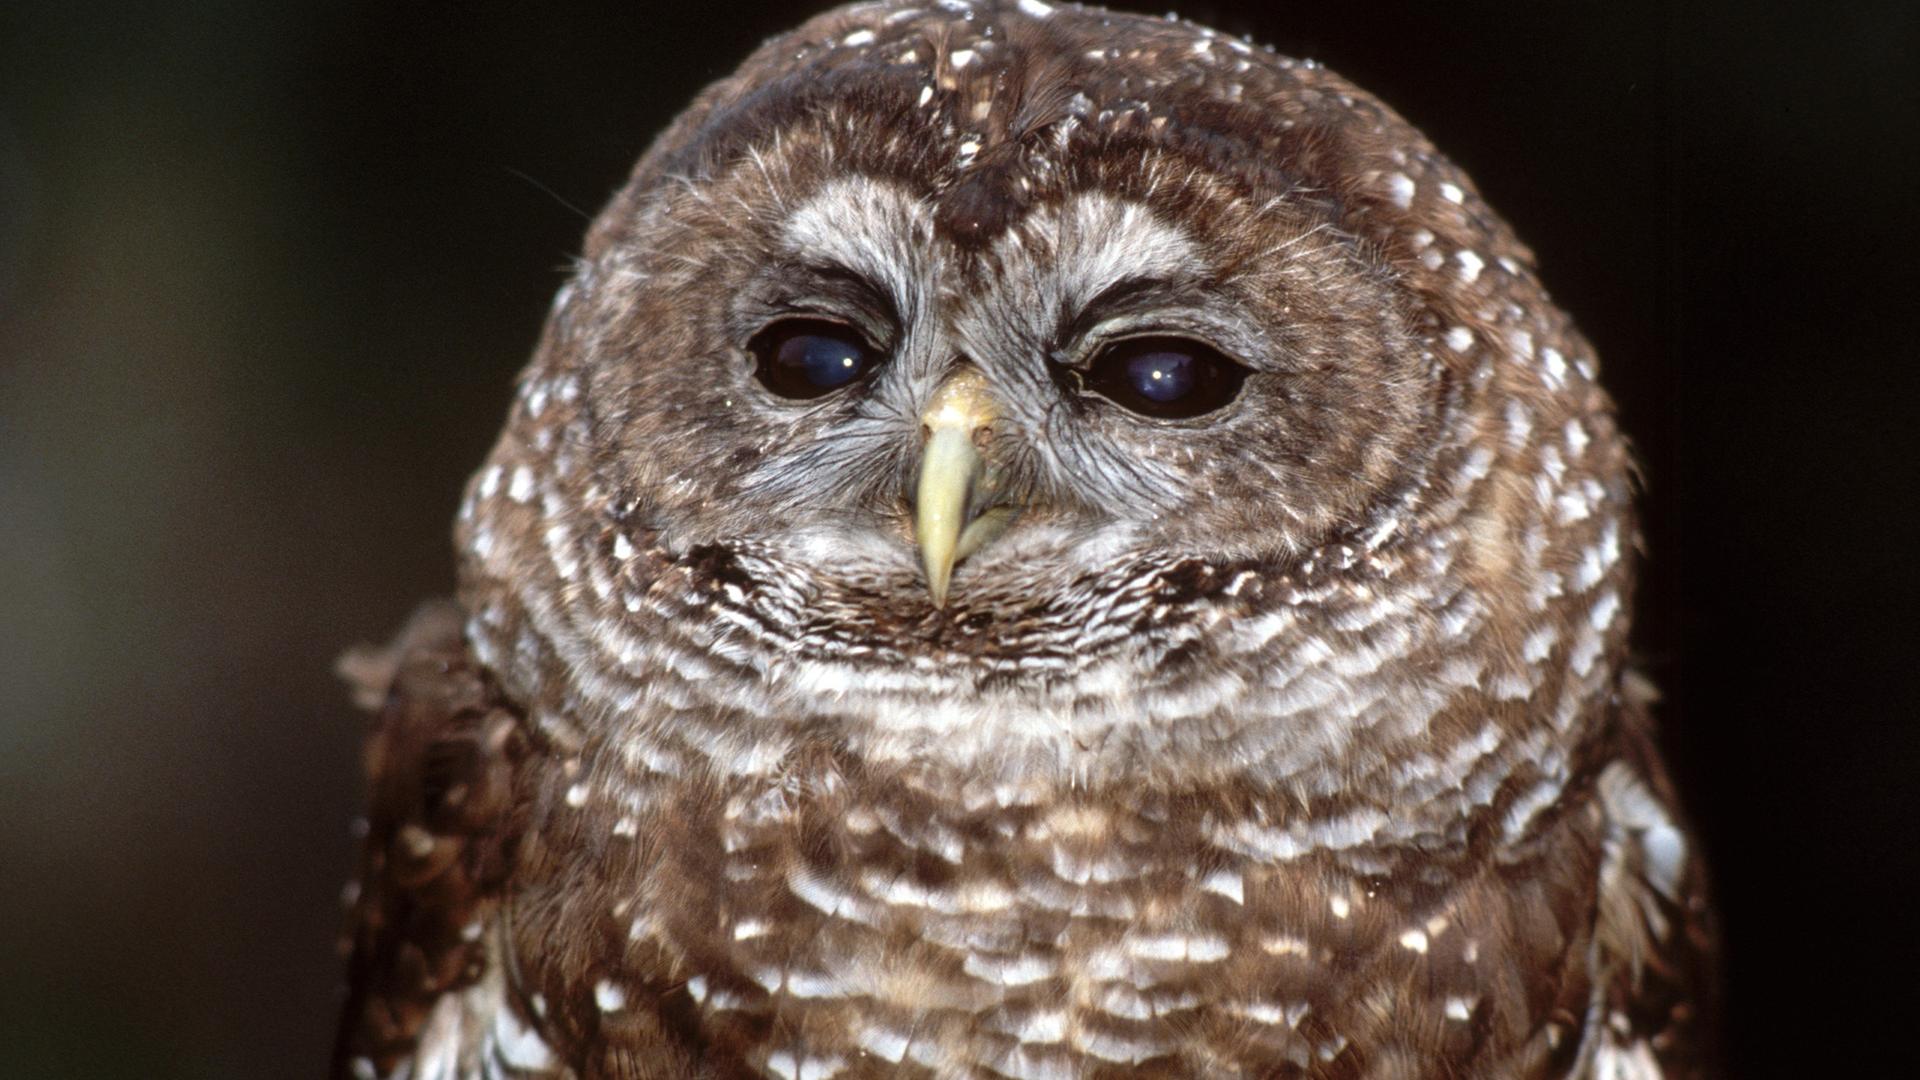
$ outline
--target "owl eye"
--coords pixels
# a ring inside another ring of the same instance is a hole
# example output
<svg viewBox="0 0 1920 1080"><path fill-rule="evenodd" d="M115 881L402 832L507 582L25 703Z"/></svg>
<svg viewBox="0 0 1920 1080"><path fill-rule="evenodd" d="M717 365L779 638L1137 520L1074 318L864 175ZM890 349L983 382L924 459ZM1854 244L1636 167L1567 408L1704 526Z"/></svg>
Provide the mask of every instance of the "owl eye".
<svg viewBox="0 0 1920 1080"><path fill-rule="evenodd" d="M812 319L786 319L765 328L749 342L749 350L756 359L756 373L761 382L775 394L791 399L807 399L819 397L854 382L876 363L876 355L858 334L842 324Z"/></svg>
<svg viewBox="0 0 1920 1080"><path fill-rule="evenodd" d="M1085 387L1134 412L1160 418L1188 418L1216 410L1235 398L1248 370L1205 344L1184 338L1150 337L1124 340L1102 349L1088 366L1083 380Z"/></svg>

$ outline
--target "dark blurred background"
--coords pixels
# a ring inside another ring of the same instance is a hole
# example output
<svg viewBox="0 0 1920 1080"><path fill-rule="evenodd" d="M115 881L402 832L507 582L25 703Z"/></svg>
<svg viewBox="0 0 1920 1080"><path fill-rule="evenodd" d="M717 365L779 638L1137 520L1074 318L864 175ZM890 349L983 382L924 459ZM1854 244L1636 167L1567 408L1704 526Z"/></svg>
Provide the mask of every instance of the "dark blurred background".
<svg viewBox="0 0 1920 1080"><path fill-rule="evenodd" d="M448 526L462 482L491 440L569 253L647 140L697 90L803 12L788 5L128 2L10 0L0 8L0 1076L293 1077L321 1069L335 1002L337 894L349 864L362 722L329 672L341 646L389 634L419 599L451 589ZM1920 10L1910 4L1676 6L1636 2L1542 4L1181 4L1183 13L1326 62L1399 108L1463 165L1538 251L1549 284L1594 340L1646 465L1648 565L1637 625L1644 662L1664 688L1671 747L1713 860L1724 906L1734 1075L1885 1075L1915 1031L1900 994L1920 959L1910 918L1920 827L1915 415Z"/></svg>

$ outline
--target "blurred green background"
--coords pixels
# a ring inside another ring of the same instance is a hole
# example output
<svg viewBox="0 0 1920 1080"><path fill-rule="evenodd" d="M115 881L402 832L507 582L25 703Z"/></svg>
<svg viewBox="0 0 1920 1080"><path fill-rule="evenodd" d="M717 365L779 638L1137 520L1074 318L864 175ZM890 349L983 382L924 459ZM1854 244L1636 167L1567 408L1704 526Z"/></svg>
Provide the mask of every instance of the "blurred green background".
<svg viewBox="0 0 1920 1080"><path fill-rule="evenodd" d="M129 2L0 5L0 1076L251 1077L316 1075L325 1059L335 998L336 895L350 861L361 725L329 671L342 646L387 635L419 599L451 588L448 525L463 478L485 451L577 237L653 133L696 91L801 12L790 5ZM1837 992L1868 966L1911 971L1920 952L1903 929L1915 856L1914 611L1913 273L1919 22L1909 4L1774 9L1633 3L1182 5L1181 12L1327 62L1397 106L1465 166L1540 253L1547 282L1594 339L1647 466L1649 563L1639 622L1642 656L1665 688L1672 745L1719 871L1731 949L1733 1052L1745 1075L1867 1073L1905 1038L1890 998Z"/></svg>

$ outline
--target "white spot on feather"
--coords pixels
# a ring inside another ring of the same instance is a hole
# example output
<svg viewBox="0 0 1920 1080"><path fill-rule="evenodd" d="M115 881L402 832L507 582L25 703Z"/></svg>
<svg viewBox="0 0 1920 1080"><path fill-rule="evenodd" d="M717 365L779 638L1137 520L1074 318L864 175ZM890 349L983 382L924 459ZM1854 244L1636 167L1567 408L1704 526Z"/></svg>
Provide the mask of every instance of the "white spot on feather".
<svg viewBox="0 0 1920 1080"><path fill-rule="evenodd" d="M1460 277L1464 282L1471 283L1477 280L1480 275L1485 264L1481 256L1475 251L1463 249L1456 253L1455 258L1460 266Z"/></svg>
<svg viewBox="0 0 1920 1080"><path fill-rule="evenodd" d="M1645 1040L1638 1040L1623 1046L1610 1034L1604 1037L1594 1056L1592 1074L1595 1080L1663 1080L1665 1074Z"/></svg>
<svg viewBox="0 0 1920 1080"><path fill-rule="evenodd" d="M1237 904L1244 904L1244 892L1243 879L1239 873L1229 870L1219 870L1207 876L1200 884L1201 889L1226 897Z"/></svg>
<svg viewBox="0 0 1920 1080"><path fill-rule="evenodd" d="M1024 985L1052 977L1057 971L1057 963L1048 957L1030 954L1009 958L971 953L963 960L963 969L966 973L982 980L1010 987Z"/></svg>
<svg viewBox="0 0 1920 1080"><path fill-rule="evenodd" d="M523 503L527 502L533 493L534 488L533 477L530 469L525 465L516 467L513 473L508 491L509 497L517 502Z"/></svg>
<svg viewBox="0 0 1920 1080"><path fill-rule="evenodd" d="M1568 369L1564 355L1552 346L1541 349L1540 357L1545 367L1549 385L1556 389L1563 388Z"/></svg>
<svg viewBox="0 0 1920 1080"><path fill-rule="evenodd" d="M1230 948L1225 939L1217 935L1201 935L1162 934L1137 937L1127 942L1126 949L1132 956L1147 960L1206 962L1221 960L1230 955Z"/></svg>
<svg viewBox="0 0 1920 1080"><path fill-rule="evenodd" d="M890 1063L897 1064L902 1061L909 1046L910 1037L887 1027L868 1026L862 1028L854 1037L861 1048Z"/></svg>
<svg viewBox="0 0 1920 1080"><path fill-rule="evenodd" d="M1388 189L1393 202L1401 208L1405 209L1410 207L1416 191L1416 187L1412 179L1402 173L1396 172L1388 175Z"/></svg>

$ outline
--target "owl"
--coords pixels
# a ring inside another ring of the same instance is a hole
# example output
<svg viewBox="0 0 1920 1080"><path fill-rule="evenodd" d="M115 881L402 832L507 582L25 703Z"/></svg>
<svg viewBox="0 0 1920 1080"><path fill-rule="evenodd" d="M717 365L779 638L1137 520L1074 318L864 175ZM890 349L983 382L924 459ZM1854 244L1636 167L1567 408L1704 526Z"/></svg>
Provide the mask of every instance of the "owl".
<svg viewBox="0 0 1920 1080"><path fill-rule="evenodd" d="M387 651L356 656L350 672L378 713L360 877L349 890L349 990L333 1069L350 1077L844 1078L1686 1077L1707 1071L1710 924L1700 864L1651 738L1648 688L1625 665L1634 536L1630 458L1586 341L1543 291L1530 253L1455 167L1394 112L1330 72L1191 24L1056 3L943 0L843 7L769 43L671 123L592 227L495 444L458 510L459 601L424 608Z"/></svg>

